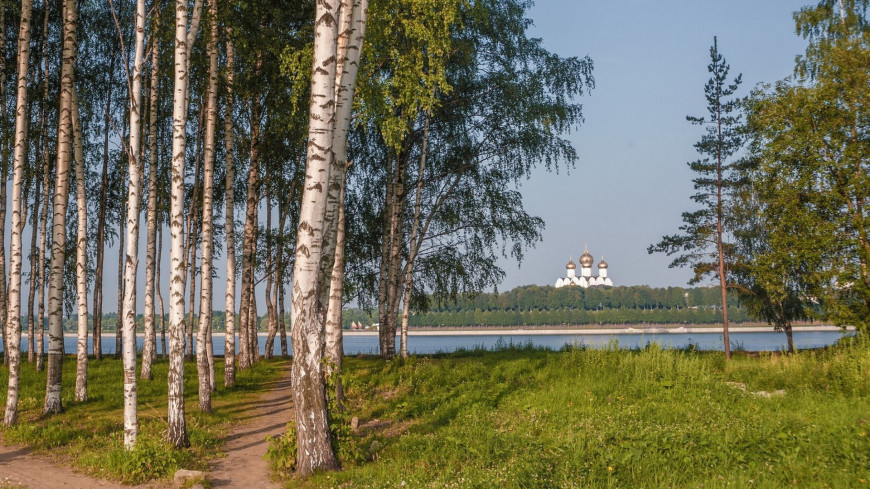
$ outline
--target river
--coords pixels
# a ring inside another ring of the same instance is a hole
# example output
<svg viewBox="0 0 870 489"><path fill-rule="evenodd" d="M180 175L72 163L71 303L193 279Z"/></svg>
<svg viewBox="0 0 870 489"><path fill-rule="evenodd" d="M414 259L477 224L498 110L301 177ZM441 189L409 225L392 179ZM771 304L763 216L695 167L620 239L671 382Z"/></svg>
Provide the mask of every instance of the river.
<svg viewBox="0 0 870 489"><path fill-rule="evenodd" d="M411 354L427 354L453 352L458 350L491 349L508 345L531 345L557 350L566 345L579 345L596 348L612 345L627 349L641 348L650 343L657 343L663 347L684 348L693 345L701 350L723 351L722 333L714 331L670 332L659 330L652 332L626 332L622 330L600 331L581 331L559 332L478 331L473 334L445 331L412 333L409 337L408 348ZM761 351L780 351L786 348L786 334L763 330L750 332L738 331L730 333L732 350ZM811 331L795 331L794 336L795 346L800 349L825 347L834 344L840 337L855 333L832 328L820 332L815 328ZM344 352L349 355L378 353L378 338L376 333L352 332L344 336ZM115 353L115 335L103 335L102 346L104 354ZM224 355L224 335L215 333L214 338L214 355ZM65 336L64 341L66 352L71 353L76 350L76 336ZM259 337L260 352L264 351L266 335L261 333ZM273 352L280 355L280 339L276 337ZM88 337L88 350L92 353L92 337ZM137 339L137 347L141 349L143 340L140 335ZM161 342L158 335L158 353L162 353ZM26 344L26 336L22 341L22 349Z"/></svg>

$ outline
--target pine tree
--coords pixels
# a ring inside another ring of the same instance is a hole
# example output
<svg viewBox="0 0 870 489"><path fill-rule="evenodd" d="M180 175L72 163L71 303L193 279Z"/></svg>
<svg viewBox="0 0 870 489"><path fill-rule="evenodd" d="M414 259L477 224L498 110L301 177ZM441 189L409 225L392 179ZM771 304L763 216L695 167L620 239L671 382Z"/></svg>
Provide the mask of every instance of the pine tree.
<svg viewBox="0 0 870 489"><path fill-rule="evenodd" d="M669 255L678 254L669 267L692 266L695 275L689 283L696 283L709 275L718 278L721 295L724 348L726 358L730 358L730 342L728 328L727 296L729 265L729 244L726 239L730 231L730 222L727 213L727 201L732 191L745 183L738 171L742 165L741 161L728 162L743 145L743 137L740 131L742 118L739 112L740 100L733 97L742 80L741 74L728 83L730 67L718 49L717 40L714 36L708 68L711 77L705 85L705 93L709 118L687 116L688 122L705 127L706 132L694 146L702 158L688 163L690 168L698 175L692 180L697 193L690 198L702 208L697 210L684 212L682 216L684 224L680 228L681 234L666 236L658 243L647 248L649 253L664 252Z"/></svg>

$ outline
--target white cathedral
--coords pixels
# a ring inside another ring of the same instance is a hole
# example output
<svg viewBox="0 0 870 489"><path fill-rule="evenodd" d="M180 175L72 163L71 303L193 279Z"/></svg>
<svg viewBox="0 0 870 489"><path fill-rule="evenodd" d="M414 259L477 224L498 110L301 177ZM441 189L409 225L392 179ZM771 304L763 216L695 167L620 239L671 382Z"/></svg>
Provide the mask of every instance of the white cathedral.
<svg viewBox="0 0 870 489"><path fill-rule="evenodd" d="M576 264L570 259L566 266L566 277L557 279L554 287L558 288L571 285L579 286L584 288L600 286L613 286L613 282L608 277L608 265L603 258L598 265L598 276L592 276L592 268L594 260L587 248L579 259L581 269L579 278L576 274Z"/></svg>

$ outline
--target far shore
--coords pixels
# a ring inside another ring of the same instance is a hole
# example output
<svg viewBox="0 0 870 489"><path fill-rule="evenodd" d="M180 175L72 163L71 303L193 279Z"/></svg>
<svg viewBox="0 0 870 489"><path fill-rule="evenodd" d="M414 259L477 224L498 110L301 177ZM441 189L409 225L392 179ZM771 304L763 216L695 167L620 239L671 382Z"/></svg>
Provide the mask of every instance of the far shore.
<svg viewBox="0 0 870 489"><path fill-rule="evenodd" d="M589 327L574 326L558 327L547 326L543 327L510 328L492 327L440 328L412 328L408 331L409 336L482 336L515 335L520 336L543 335L604 335L627 334L667 334L718 333L722 331L721 325L694 325L690 326L670 325L637 325L620 325ZM802 325L791 328L795 332L818 332L855 331L854 326L842 327L831 325ZM733 326L728 329L730 333L776 332L773 327L765 324L750 326ZM378 330L346 330L343 335L352 336L378 336ZM115 338L115 332L101 334L106 338ZM76 333L65 333L64 337L77 337ZM224 333L213 332L213 336L223 337ZM268 336L267 332L260 331L257 336ZM142 337L143 333L139 332L136 337Z"/></svg>

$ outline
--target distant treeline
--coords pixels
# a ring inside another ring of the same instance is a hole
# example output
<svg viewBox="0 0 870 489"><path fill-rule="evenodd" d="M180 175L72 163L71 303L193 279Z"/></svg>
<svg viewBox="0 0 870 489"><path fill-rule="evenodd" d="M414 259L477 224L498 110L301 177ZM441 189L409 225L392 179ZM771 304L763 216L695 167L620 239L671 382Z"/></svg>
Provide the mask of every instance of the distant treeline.
<svg viewBox="0 0 870 489"><path fill-rule="evenodd" d="M721 322L719 289L714 287L684 288L680 287L654 288L645 286L598 287L585 289L578 287L561 287L527 285L505 292L482 293L472 297L462 297L457 302L432 306L427 312L414 312L409 320L410 326L461 327L484 325L494 326L620 324L670 324L674 323L707 324ZM344 328L349 328L353 322L369 326L375 321L368 312L358 309L345 309L343 318ZM736 296L729 296L729 320L737 322L757 320L746 315L746 310L740 307ZM118 322L117 313L103 314L102 327L105 333L115 332ZM215 332L225 332L225 312L215 310L212 317L212 327ZM65 332L75 332L77 328L75 317L66 317L63 324ZM268 316L258 317L258 331L268 331ZM137 332L144 332L144 321L141 313L137 318ZM22 328L27 329L26 318L22 316ZM285 321L290 326L289 311ZM160 329L159 315L155 321ZM168 314L164 319L168 323Z"/></svg>
<svg viewBox="0 0 870 489"><path fill-rule="evenodd" d="M530 285L516 288L507 292L482 293L472 297L465 297L454 303L436 306L427 311L414 313L409 320L410 326L461 327L482 325L499 326L576 325L601 324L670 324L674 323L709 324L721 321L720 290L713 287L684 288L680 287L654 288L646 286L598 287L593 288L540 286ZM740 308L736 296L729 296L729 319L736 322L756 320L747 316L745 309ZM356 321L368 326L373 319L365 310L349 309L344 314L345 327Z"/></svg>

